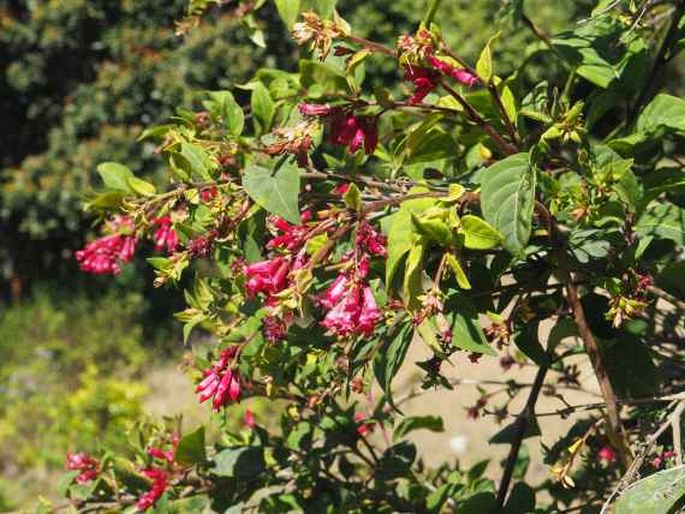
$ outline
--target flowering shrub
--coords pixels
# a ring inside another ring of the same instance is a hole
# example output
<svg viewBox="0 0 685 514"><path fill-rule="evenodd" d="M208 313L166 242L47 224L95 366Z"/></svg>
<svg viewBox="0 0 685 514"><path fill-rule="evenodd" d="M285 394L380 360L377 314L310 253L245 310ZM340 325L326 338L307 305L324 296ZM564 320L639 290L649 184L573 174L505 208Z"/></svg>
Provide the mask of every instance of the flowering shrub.
<svg viewBox="0 0 685 514"><path fill-rule="evenodd" d="M240 433L226 433L208 446L203 426L179 438L169 431L153 435L171 450L152 445L131 460L107 455L87 468L76 467L64 491L78 509L118 508L231 512L555 512L585 508L597 510L642 470L653 470L668 459L654 447L662 428L636 453L639 443L658 427L662 403L680 389L682 374L662 383L659 371L677 351L682 310L682 245L685 237L679 140L685 133L685 100L657 90L658 79L680 48L683 2L602 2L574 29L551 38L527 17L522 1L504 2L503 12L541 40L512 75L497 76L495 35L474 63L444 41L436 21L439 1L431 1L423 22L412 34L399 34L393 47L359 37L326 1L297 17L300 2L275 2L296 41L314 54L300 61L297 73L265 68L241 88L250 92L250 106L240 105L231 91L210 91L197 114L182 110L170 124L148 130L144 137L156 139L169 171L169 186L161 192L120 163L103 163L97 168L107 189L88 203L107 220L104 235L76 255L84 272L116 274L149 240L157 286L186 284L187 309L179 313L186 340L196 326L213 333L217 344L205 354L199 347L194 370L198 399L221 413L243 399L260 396L287 403L278 431L267 429L250 413ZM444 368L462 353L473 366L492 358L513 374L515 363L536 367L534 382L493 380L463 419L489 416L506 425L490 442L511 445L500 476L485 478L483 465L467 470L449 462L427 469L407 435L417 429L444 430L437 416L404 417L401 408L406 398L459 384ZM540 434L535 406L542 393L562 399L564 407L546 415L585 413L546 454L552 480L536 488L527 482L522 440ZM432 357L417 364L423 373L421 389L400 398L392 384L412 345L424 345ZM577 356L584 355L599 384L601 403L572 406L562 394L580 387ZM365 62L386 59L396 70L396 84L370 89ZM527 68L533 58L549 65L547 81L534 82ZM681 460L679 433L660 439ZM524 395L524 409L510 414L512 399ZM359 405L360 395L366 395L370 408Z"/></svg>

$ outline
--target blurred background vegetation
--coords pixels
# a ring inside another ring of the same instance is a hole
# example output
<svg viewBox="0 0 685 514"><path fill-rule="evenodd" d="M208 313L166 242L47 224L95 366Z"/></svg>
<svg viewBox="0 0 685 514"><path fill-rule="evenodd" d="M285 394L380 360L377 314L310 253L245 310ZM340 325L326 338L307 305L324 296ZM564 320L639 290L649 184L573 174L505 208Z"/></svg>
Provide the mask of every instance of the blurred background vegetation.
<svg viewBox="0 0 685 514"><path fill-rule="evenodd" d="M99 161L124 161L139 174L154 179L165 172L152 144L136 142L144 128L167 119L179 105L191 109L206 90L230 89L247 81L260 66L294 69L296 51L270 2L248 21L231 1L224 9L214 9L183 37L175 35L175 23L185 16L186 0L0 0L0 126L4 128L0 143L0 473L0 512L35 503L37 495L54 496L55 476L62 472L66 450L92 450L98 445L116 449L125 444L125 430L137 418L156 414L155 402L167 400L175 412L187 407L175 403L174 384L187 390L192 405L191 385L176 368L183 348L171 314L180 307L180 298L153 291L151 274L140 261L115 278L89 278L79 272L72 255L90 235L95 220L84 213L81 204L98 185L95 169ZM474 59L492 33L501 29L504 42L496 58L503 73L535 40L525 28L512 26L500 12L503 0L445 1L437 17L448 41L468 59ZM392 45L398 34L412 30L423 13L423 6L412 0L338 1L338 10L360 34ZM538 25L552 34L588 12L593 0L528 0L525 8ZM250 40L255 24L264 28L265 49ZM388 62L366 74L384 77L397 72ZM159 369L169 375L162 381L149 380ZM550 73L541 62L538 73Z"/></svg>

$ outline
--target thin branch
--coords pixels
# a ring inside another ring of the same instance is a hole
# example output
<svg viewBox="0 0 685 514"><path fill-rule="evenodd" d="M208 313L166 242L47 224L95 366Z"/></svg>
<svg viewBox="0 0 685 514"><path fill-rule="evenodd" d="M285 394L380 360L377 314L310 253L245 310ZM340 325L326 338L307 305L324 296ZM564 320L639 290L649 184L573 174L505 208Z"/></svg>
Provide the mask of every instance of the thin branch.
<svg viewBox="0 0 685 514"><path fill-rule="evenodd" d="M509 155L517 153L518 149L515 146L504 139L491 124L486 121L460 93L453 89L442 80L441 85L464 109L468 118L482 129L497 145L503 152Z"/></svg>
<svg viewBox="0 0 685 514"><path fill-rule="evenodd" d="M534 416L534 408L543 385L546 374L548 370L547 366L540 366L539 368L525 406L515 421L515 431L512 444L508 455L503 474L499 487L497 497L497 505L496 512L502 512L510 486L522 442Z"/></svg>

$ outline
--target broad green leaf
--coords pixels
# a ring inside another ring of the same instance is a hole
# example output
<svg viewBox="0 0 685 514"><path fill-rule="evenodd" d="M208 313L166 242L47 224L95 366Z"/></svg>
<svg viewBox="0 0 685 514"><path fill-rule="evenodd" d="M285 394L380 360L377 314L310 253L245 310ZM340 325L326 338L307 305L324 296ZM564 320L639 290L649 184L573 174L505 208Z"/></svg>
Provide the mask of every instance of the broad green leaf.
<svg viewBox="0 0 685 514"><path fill-rule="evenodd" d="M206 151L206 150L198 145L189 143L181 143L180 153L185 158L189 165L191 170L199 177L204 180L211 180L211 173L217 166L216 162Z"/></svg>
<svg viewBox="0 0 685 514"><path fill-rule="evenodd" d="M270 213L275 214L292 223L299 225L301 221L298 204L298 198L300 186L300 176L299 171L296 167L286 164L274 173L272 170L257 166L251 166L244 171L242 182L244 189L251 198Z"/></svg>
<svg viewBox="0 0 685 514"><path fill-rule="evenodd" d="M297 20L300 12L300 0L275 0L276 5L278 12L284 23L286 27L291 28Z"/></svg>
<svg viewBox="0 0 685 514"><path fill-rule="evenodd" d="M497 355L496 351L489 345L482 329L478 315L478 313L469 299L462 296L457 296L447 301L445 307L445 312L454 313L449 315L452 317L452 345L465 351L483 354L493 356Z"/></svg>
<svg viewBox="0 0 685 514"><path fill-rule="evenodd" d="M646 57L646 44L639 34L632 34L627 37L622 37L624 33L622 25L611 17L603 17L580 25L573 31L565 32L554 37L552 43L560 56L575 69L577 74L599 87L607 88L615 81L621 80L627 81L631 70L635 69L635 65Z"/></svg>
<svg viewBox="0 0 685 514"><path fill-rule="evenodd" d="M502 244L502 235L484 220L474 215L466 215L461 218L461 228L465 234L464 247L476 250L485 250L495 248Z"/></svg>
<svg viewBox="0 0 685 514"><path fill-rule="evenodd" d="M329 65L315 61L309 60L300 60L299 64L300 80L302 86L307 89L316 86L319 91L322 95L348 92L349 89L347 79L343 72Z"/></svg>
<svg viewBox="0 0 685 514"><path fill-rule="evenodd" d="M404 418L395 429L393 433L393 439L396 440L401 438L411 432L416 430L425 429L434 432L444 432L444 426L442 418L438 416L429 416L415 416Z"/></svg>
<svg viewBox="0 0 685 514"><path fill-rule="evenodd" d="M225 449L219 452L213 459L215 466L209 469L212 474L220 476L233 477L237 479L249 479L254 477L261 473L265 470L266 466L263 449L260 447L237 447Z"/></svg>
<svg viewBox="0 0 685 514"><path fill-rule="evenodd" d="M661 128L681 134L685 134L685 100L677 97L666 94L658 94L643 110L640 114L637 120L635 130L640 133L651 134Z"/></svg>
<svg viewBox="0 0 685 514"><path fill-rule="evenodd" d="M669 514L679 511L678 507L685 496L685 465L658 472L633 484L624 491L610 510L613 514Z"/></svg>
<svg viewBox="0 0 685 514"><path fill-rule="evenodd" d="M416 447L411 443L407 441L403 441L387 449L380 458L374 474L374 478L379 481L387 481L411 475L411 467L416 457Z"/></svg>
<svg viewBox="0 0 685 514"><path fill-rule="evenodd" d="M538 322L531 322L513 338L518 349L539 366L548 366L550 361L549 355L545 351L540 342L538 336Z"/></svg>
<svg viewBox="0 0 685 514"><path fill-rule="evenodd" d="M226 128L229 134L235 136L240 136L244 127L244 114L242 108L236 101L232 94L226 91L227 95L223 98L222 107L222 114Z"/></svg>
<svg viewBox="0 0 685 514"><path fill-rule="evenodd" d="M383 219L382 223L384 230L388 236L388 256L386 262L386 284L391 284L398 268L402 260L411 249L415 235L411 221L411 214L419 215L423 212L431 207L436 203L435 199L429 198L416 198L402 203L398 211L394 214ZM420 193L428 191L424 188L413 188L410 193Z"/></svg>
<svg viewBox="0 0 685 514"><path fill-rule="evenodd" d="M637 234L644 238L651 237L673 240L678 245L685 245L685 210L675 205L668 203L663 203L654 205L645 211L638 221L635 227Z"/></svg>
<svg viewBox="0 0 685 514"><path fill-rule="evenodd" d="M267 133L271 126L275 112L275 105L268 90L261 82L257 82L252 90L251 101L252 111L256 125L256 131L259 133Z"/></svg>
<svg viewBox="0 0 685 514"><path fill-rule="evenodd" d="M481 205L485 219L504 237L503 244L505 248L515 255L522 255L531 233L533 212L535 204L536 174L529 162L529 155L525 153L520 153L508 157L492 165L483 172L481 179Z"/></svg>
<svg viewBox="0 0 685 514"><path fill-rule="evenodd" d="M409 323L402 326L393 338L383 342L383 348L376 355L374 359L373 368L375 377L385 394L386 398L391 405L393 405L392 396L392 381L403 363L412 340L413 332L411 325Z"/></svg>
<svg viewBox="0 0 685 514"><path fill-rule="evenodd" d="M659 373L651 357L650 349L637 338L625 333L612 340L598 339L600 350L603 357L611 383L618 396L623 397L637 398L651 396L657 393L660 381Z"/></svg>
<svg viewBox="0 0 685 514"><path fill-rule="evenodd" d="M412 213L411 216L411 221L415 231L429 241L442 246L447 246L453 239L452 231L444 220L437 218L426 218L417 216Z"/></svg>
<svg viewBox="0 0 685 514"><path fill-rule="evenodd" d="M190 465L203 463L207 460L205 444L205 431L204 426L201 426L194 431L182 437L175 452L175 457L177 462L183 465Z"/></svg>
<svg viewBox="0 0 685 514"><path fill-rule="evenodd" d="M112 190L127 193L133 192L128 179L134 178L134 174L127 166L114 162L105 162L97 165L97 170L101 177L106 188Z"/></svg>
<svg viewBox="0 0 685 514"><path fill-rule="evenodd" d="M128 178L128 184L133 191L138 194L145 196L150 196L155 194L156 192L154 185L146 181L133 176Z"/></svg>
<svg viewBox="0 0 685 514"><path fill-rule="evenodd" d="M529 485L524 482L517 482L514 486L507 500L504 510L504 514L527 514L535 511L536 503L536 496L534 490Z"/></svg>

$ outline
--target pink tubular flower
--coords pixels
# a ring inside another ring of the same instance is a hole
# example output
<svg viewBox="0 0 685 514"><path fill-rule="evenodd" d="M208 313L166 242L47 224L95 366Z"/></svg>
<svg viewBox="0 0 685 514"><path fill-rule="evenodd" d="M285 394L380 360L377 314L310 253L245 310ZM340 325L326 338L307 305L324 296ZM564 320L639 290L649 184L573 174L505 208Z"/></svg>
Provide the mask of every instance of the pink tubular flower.
<svg viewBox="0 0 685 514"><path fill-rule="evenodd" d="M374 152L378 143L378 135L377 120L375 117L357 116L352 113L342 114L336 113L330 117L330 139L331 143L344 146L348 146L349 150L353 153L363 146L366 154L370 154Z"/></svg>
<svg viewBox="0 0 685 514"><path fill-rule="evenodd" d="M84 484L92 480L96 479L99 473L99 461L86 453L81 452L79 453L67 453L67 470L78 471L81 473L76 477L76 482L79 484Z"/></svg>
<svg viewBox="0 0 685 514"><path fill-rule="evenodd" d="M434 56L427 56L426 61L435 69L446 75L450 76L462 84L470 87L478 82L478 78L470 72L464 68L458 68Z"/></svg>
<svg viewBox="0 0 685 514"><path fill-rule="evenodd" d="M164 493L168 486L169 475L165 470L158 468L150 468L142 470L142 474L152 481L152 487L140 497L136 503L136 506L139 511L145 511L153 506Z"/></svg>
<svg viewBox="0 0 685 514"><path fill-rule="evenodd" d="M410 97L409 102L412 105L421 104L425 97L433 91L438 85L438 80L439 74L435 71L427 68L416 66L407 66L405 69L404 80L412 82L416 88L414 94Z"/></svg>
<svg viewBox="0 0 685 514"><path fill-rule="evenodd" d="M160 227L154 233L153 238L156 250L159 251L163 250L165 245L169 253L173 253L176 249L179 243L179 237L171 226L171 217L165 216L155 219L154 224Z"/></svg>
<svg viewBox="0 0 685 514"><path fill-rule="evenodd" d="M381 234L370 224L366 221L361 221L358 228L356 236L356 246L374 256L387 256L387 251L386 247L387 241L385 236Z"/></svg>
<svg viewBox="0 0 685 514"><path fill-rule="evenodd" d="M258 293L273 294L282 291L287 285L287 279L289 271L289 262L285 257L277 256L270 260L258 262L245 267L244 272L247 279L246 286L249 295L253 296Z"/></svg>
<svg viewBox="0 0 685 514"><path fill-rule="evenodd" d="M213 410L218 411L230 402L239 400L241 389L240 378L237 371L232 366L235 359L236 351L236 347L230 347L223 352L218 362L203 372L204 378L196 387L195 392L198 393L198 401L202 403L213 397L212 406Z"/></svg>
<svg viewBox="0 0 685 514"><path fill-rule="evenodd" d="M382 317L382 313L378 308L373 293L369 286L364 286L362 293L362 305L358 320L358 329L359 333L369 336L372 334L376 324Z"/></svg>

